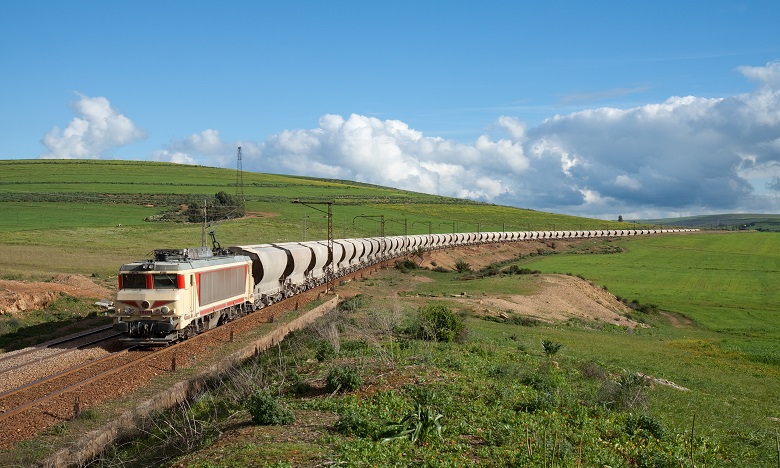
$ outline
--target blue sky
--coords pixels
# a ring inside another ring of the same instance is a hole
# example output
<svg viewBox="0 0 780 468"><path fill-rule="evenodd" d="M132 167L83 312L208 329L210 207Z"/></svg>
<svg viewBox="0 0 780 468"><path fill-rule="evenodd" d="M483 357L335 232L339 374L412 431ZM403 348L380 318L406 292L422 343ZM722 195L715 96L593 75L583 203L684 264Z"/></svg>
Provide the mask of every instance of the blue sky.
<svg viewBox="0 0 780 468"><path fill-rule="evenodd" d="M156 160L235 168L236 146L242 146L245 170L348 179L541 210L613 219L732 212L780 212L780 56L780 1L634 2L465 2L461 1L331 2L37 1L0 3L0 159L87 158Z"/></svg>

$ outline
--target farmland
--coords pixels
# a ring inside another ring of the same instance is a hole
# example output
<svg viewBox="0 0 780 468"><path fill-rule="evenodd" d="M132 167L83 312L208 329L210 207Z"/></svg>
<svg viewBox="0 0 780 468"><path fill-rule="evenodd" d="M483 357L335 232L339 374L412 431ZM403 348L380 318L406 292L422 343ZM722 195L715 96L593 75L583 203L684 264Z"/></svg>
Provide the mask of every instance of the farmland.
<svg viewBox="0 0 780 468"><path fill-rule="evenodd" d="M341 461L372 460L379 465L406 450L428 464L442 456L442 465L507 458L534 464L577 461L577 444L592 437L593 444L579 460L634 463L643 458L598 447L597 439L622 427L626 415L607 413L579 414L577 402L598 389L582 375L585 364L615 375L638 372L674 382L688 392L657 385L649 392L653 404L642 411L673 434L658 443L669 452L663 460L689 460L694 454L711 466L774 466L780 371L780 293L780 243L775 233L737 232L621 239L568 246L539 245L545 253L523 255L501 264L581 277L636 306L646 306L629 316L647 326L630 329L575 319L558 323L506 323L490 319L452 296L454 291L478 298L533 294L537 287L529 276L489 276L466 281L458 272L417 271L413 276L393 270L350 287L368 299L349 315L342 316L342 360L359 364L366 374L396 376L420 373L397 387L379 381L385 393L364 395L363 404L349 395L324 400L288 398L287 403L299 412L318 411L331 415L359 414L367 421L384 410L399 418L408 404L411 381L422 385L415 396L437 407L446 416L445 443L426 446L380 444L354 434L304 447L303 452L325 451ZM199 245L202 235L202 225L150 222L143 218L176 206L190 196L209 196L221 190L234 192L235 172L221 169L134 162L0 161L0 278L48 280L57 273L77 273L109 282L121 263L145 257L154 248ZM505 230L596 229L624 227L624 224L462 201L353 183L245 173L248 217L213 224L222 245L326 238L326 223L322 213L290 202L296 198L333 203L333 226L336 237L379 236L380 224L375 217L384 216L386 235L410 233ZM412 315L428 298L449 305L463 316L470 331L466 343L418 343L400 331L369 333L377 313ZM544 406L537 412L507 410L536 395L554 380L556 406ZM296 365L312 356L295 356L291 347L288 367L304 378L321 379L324 369ZM563 345L555 360L561 372L553 371L539 344L546 339ZM537 431L537 452L529 455L525 439L527 430ZM608 441L641 452L637 439ZM282 455L268 460L284 463L284 453L296 448L279 442ZM569 445L566 453L552 441L559 436ZM697 452L689 454L684 447L697 439ZM248 446L258 441L250 437L239 442ZM491 407L486 393L501 404ZM581 432L567 433L573 423ZM199 464L197 451L189 461Z"/></svg>

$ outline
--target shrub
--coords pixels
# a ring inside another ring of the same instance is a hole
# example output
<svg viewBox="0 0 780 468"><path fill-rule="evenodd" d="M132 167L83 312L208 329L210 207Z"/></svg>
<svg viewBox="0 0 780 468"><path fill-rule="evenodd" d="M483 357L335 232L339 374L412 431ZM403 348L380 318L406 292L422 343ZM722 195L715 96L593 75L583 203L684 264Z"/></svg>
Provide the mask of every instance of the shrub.
<svg viewBox="0 0 780 468"><path fill-rule="evenodd" d="M509 274L523 275L532 274L539 274L542 272L539 270L532 270L528 268L522 268L518 265L511 265L511 266L503 270L504 273Z"/></svg>
<svg viewBox="0 0 780 468"><path fill-rule="evenodd" d="M463 260L458 260L455 264L456 271L460 273L466 273L472 271L469 263Z"/></svg>
<svg viewBox="0 0 780 468"><path fill-rule="evenodd" d="M509 323L522 326L531 327L539 325L541 322L537 319L530 317L513 315L508 318L507 322Z"/></svg>
<svg viewBox="0 0 780 468"><path fill-rule="evenodd" d="M605 381L599 391L598 398L599 402L605 406L630 411L645 410L649 405L649 399L647 391L649 384L646 378L642 375L626 372L616 381L609 380Z"/></svg>
<svg viewBox="0 0 780 468"><path fill-rule="evenodd" d="M432 304L419 309L418 314L415 335L421 339L431 341L452 342L456 340L460 342L465 341L465 336L467 333L463 319L446 306L437 304Z"/></svg>
<svg viewBox="0 0 780 468"><path fill-rule="evenodd" d="M600 365L593 361L588 361L580 363L579 368L580 371L584 377L589 379L601 381L605 380L607 377L607 372Z"/></svg>
<svg viewBox="0 0 780 468"><path fill-rule="evenodd" d="M317 361L322 362L334 359L338 354L334 345L330 341L326 340L320 340L317 344L315 355Z"/></svg>
<svg viewBox="0 0 780 468"><path fill-rule="evenodd" d="M270 390L264 389L258 389L250 395L246 405L254 423L260 425L286 425L294 422L294 416L293 412L282 405L277 396L273 395Z"/></svg>
<svg viewBox="0 0 780 468"><path fill-rule="evenodd" d="M367 415L354 409L349 409L341 415L334 427L340 433L347 436L354 436L375 438L378 430L377 426L371 420Z"/></svg>
<svg viewBox="0 0 780 468"><path fill-rule="evenodd" d="M480 273L486 276L493 276L497 275L501 272L500 267L497 263L491 263L491 264L481 270Z"/></svg>
<svg viewBox="0 0 780 468"><path fill-rule="evenodd" d="M299 373L293 369L290 376L290 390L296 395L300 395L308 393L312 388L311 384L305 380L303 376Z"/></svg>
<svg viewBox="0 0 780 468"><path fill-rule="evenodd" d="M542 346L545 353L548 357L553 356L557 353L562 346L561 343L554 342L550 340L542 340Z"/></svg>
<svg viewBox="0 0 780 468"><path fill-rule="evenodd" d="M388 442L394 440L408 438L412 443L419 444L425 444L431 442L436 439L442 440L442 429L441 420L444 416L437 412L430 406L424 406L419 403L415 403L415 408L400 421L396 423L388 424L382 434L383 437L382 442Z"/></svg>
<svg viewBox="0 0 780 468"><path fill-rule="evenodd" d="M666 430L662 423L651 416L645 415L636 415L631 413L627 415L625 423L626 432L631 435L640 434L640 435L649 434L658 439L663 439L666 434Z"/></svg>
<svg viewBox="0 0 780 468"><path fill-rule="evenodd" d="M362 307L367 303L366 298L362 294L358 294L358 295L348 298L339 303L338 308L339 311L352 312Z"/></svg>
<svg viewBox="0 0 780 468"><path fill-rule="evenodd" d="M395 263L395 268L399 270L404 273L414 270L419 269L419 265L410 259L405 259Z"/></svg>
<svg viewBox="0 0 780 468"><path fill-rule="evenodd" d="M363 380L359 372L355 367L349 366L335 366L330 369L326 379L326 390L329 392L344 391L344 392L356 390L362 385Z"/></svg>

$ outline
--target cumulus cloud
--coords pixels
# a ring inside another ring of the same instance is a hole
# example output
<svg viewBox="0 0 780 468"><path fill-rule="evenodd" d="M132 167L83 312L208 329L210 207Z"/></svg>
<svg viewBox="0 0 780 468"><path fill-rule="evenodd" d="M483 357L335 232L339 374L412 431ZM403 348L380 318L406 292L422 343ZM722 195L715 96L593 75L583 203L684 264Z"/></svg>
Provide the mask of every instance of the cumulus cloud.
<svg viewBox="0 0 780 468"><path fill-rule="evenodd" d="M259 141L224 141L218 130L208 129L170 143L151 156L157 160L235 168L236 146L242 146L245 170L354 180L404 189L550 211L615 219L620 214L626 219L735 211L770 212L780 211L780 61L761 67L739 67L744 77L756 86L748 93L722 98L674 96L664 101L626 109L603 107L554 116L531 128L513 116L500 116L479 138L466 143L424 134L400 120L384 120L362 115L323 115L314 128L283 131ZM82 97L74 106L77 115L65 130L53 129L44 139L50 157L100 157L113 146L128 144L144 136L130 120L112 108L106 99Z"/></svg>
<svg viewBox="0 0 780 468"><path fill-rule="evenodd" d="M72 107L76 115L64 129L54 127L43 137L42 142L47 150L41 157L62 159L79 158L94 159L107 156L107 152L115 147L129 144L143 139L147 136L144 131L139 128L127 117L115 109L105 97L89 97L78 93L79 100L73 103Z"/></svg>
<svg viewBox="0 0 780 468"><path fill-rule="evenodd" d="M324 115L315 129L288 130L265 139L249 165L253 170L354 180L443 195L462 197L523 207L607 218L659 217L729 211L776 212L780 207L779 188L780 170L780 65L771 63L764 67L740 67L743 76L759 84L751 93L723 98L676 96L665 101L627 109L603 107L550 117L531 129L514 117L503 116L490 128L500 136L482 135L469 145L424 134L397 120L382 120L360 115Z"/></svg>
<svg viewBox="0 0 780 468"><path fill-rule="evenodd" d="M745 77L759 81L759 87L750 93L726 98L712 99L690 96L669 98L665 102L628 109L598 108L550 118L526 133L526 144L530 147L534 167L545 167L546 171L537 171L524 196L529 205L569 212L599 213L597 205L588 197L610 201L614 206L612 213L632 212L640 216L650 212L691 213L745 210L776 211L780 208L777 197L767 191L775 185L765 182L767 177L780 175L780 65L772 62L765 67L740 67ZM571 196L567 201L551 196L543 187L555 187Z"/></svg>
<svg viewBox="0 0 780 468"><path fill-rule="evenodd" d="M193 134L179 141L170 142L164 149L152 153L152 158L156 161L163 161L184 164L195 164L220 167L228 167L235 166L237 148L242 146L242 155L258 155L260 146L254 142L227 142L222 140L218 130L212 129L207 129L199 133Z"/></svg>
<svg viewBox="0 0 780 468"><path fill-rule="evenodd" d="M382 120L372 117L353 114L346 118L336 115L326 115L321 118L317 129L285 131L268 138L263 142L259 156L251 159L251 167L255 170L332 178L347 179L430 193L489 201L512 190L511 181L506 174L522 174L529 166L522 145L507 138L495 140L483 135L473 144L464 144L436 137L426 136L399 120ZM511 119L501 119L498 126L516 134L522 134L522 125Z"/></svg>

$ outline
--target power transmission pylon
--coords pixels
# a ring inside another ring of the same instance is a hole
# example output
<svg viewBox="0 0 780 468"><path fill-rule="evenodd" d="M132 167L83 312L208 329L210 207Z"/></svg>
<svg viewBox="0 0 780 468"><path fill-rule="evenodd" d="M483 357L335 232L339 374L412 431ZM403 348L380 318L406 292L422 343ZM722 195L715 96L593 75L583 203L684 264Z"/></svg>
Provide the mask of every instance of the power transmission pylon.
<svg viewBox="0 0 780 468"><path fill-rule="evenodd" d="M242 156L242 149L239 145L237 153L237 164L236 187L236 197L242 208L244 205L244 183L243 179Z"/></svg>

